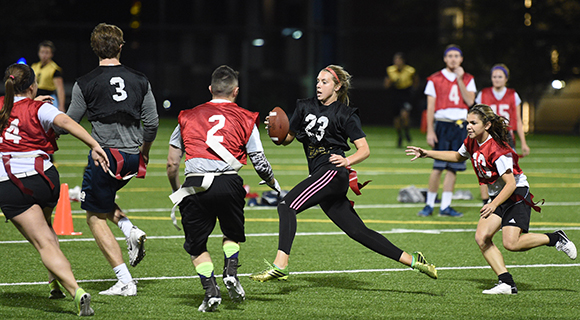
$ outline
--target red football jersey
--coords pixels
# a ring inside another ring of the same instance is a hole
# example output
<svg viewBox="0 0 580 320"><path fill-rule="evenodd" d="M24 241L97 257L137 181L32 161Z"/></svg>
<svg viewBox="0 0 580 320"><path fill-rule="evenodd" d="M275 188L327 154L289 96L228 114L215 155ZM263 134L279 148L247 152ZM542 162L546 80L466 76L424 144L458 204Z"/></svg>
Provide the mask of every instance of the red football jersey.
<svg viewBox="0 0 580 320"><path fill-rule="evenodd" d="M1 133L0 140L0 152L24 152L40 150L50 154L54 153L58 149L54 132L52 128L46 133L38 117L38 110L45 103L40 101L36 101L26 98L15 103L14 105L7 125ZM2 106L4 101L4 97L0 97L0 106Z"/></svg>
<svg viewBox="0 0 580 320"><path fill-rule="evenodd" d="M517 131L517 108L514 89L507 88L506 92L501 100L496 99L493 93L493 87L489 87L482 89L481 94L481 103L485 104L490 106L495 113L500 116L504 117L510 121L509 126L510 130Z"/></svg>
<svg viewBox="0 0 580 320"><path fill-rule="evenodd" d="M427 81L431 80L434 85L436 93L435 111L450 108L456 108L467 109L470 107L464 102L457 84L457 79L449 81L440 70L427 78ZM466 87L473 78L472 74L465 73L463 77L463 81Z"/></svg>
<svg viewBox="0 0 580 320"><path fill-rule="evenodd" d="M515 152L509 146L504 148L499 145L492 137L486 141L480 146L476 139L468 137L464 140L464 144L469 154L471 154L471 161L475 172L478 178L480 185L487 184L494 184L500 177L495 163L501 156L511 154L513 161L513 166L512 171L515 176L523 173L518 163L519 158Z"/></svg>
<svg viewBox="0 0 580 320"><path fill-rule="evenodd" d="M240 163L247 164L247 155L245 147L251 135L254 125L258 125L259 121L259 114L256 112L251 112L238 106L236 103L218 103L208 102L191 109L181 111L178 118L185 150L187 160L194 158L203 158L213 160L222 160L206 143L207 138L210 134L219 141Z"/></svg>

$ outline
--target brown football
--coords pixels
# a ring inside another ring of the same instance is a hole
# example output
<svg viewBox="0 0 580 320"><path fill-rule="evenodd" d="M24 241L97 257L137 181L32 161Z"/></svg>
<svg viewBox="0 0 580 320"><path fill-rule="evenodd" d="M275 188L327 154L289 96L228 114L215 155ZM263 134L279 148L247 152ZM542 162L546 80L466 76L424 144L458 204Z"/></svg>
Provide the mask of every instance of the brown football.
<svg viewBox="0 0 580 320"><path fill-rule="evenodd" d="M279 107L276 107L269 112L269 125L267 130L270 137L273 142L277 145L282 144L286 137L289 131L289 121L287 116L283 109Z"/></svg>

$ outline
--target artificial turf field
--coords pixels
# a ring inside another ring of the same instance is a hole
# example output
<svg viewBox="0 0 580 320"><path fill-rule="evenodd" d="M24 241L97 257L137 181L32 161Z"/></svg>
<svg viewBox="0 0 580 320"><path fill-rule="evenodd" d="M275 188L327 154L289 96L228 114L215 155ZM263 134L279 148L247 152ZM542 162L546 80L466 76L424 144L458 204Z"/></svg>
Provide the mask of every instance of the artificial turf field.
<svg viewBox="0 0 580 320"><path fill-rule="evenodd" d="M197 311L204 294L188 255L182 248L184 234L174 228L169 217L171 207L170 188L165 172L167 144L176 120L163 119L152 150L146 180L134 179L118 193L118 202L134 223L147 232L146 257L136 268L129 267L134 278L138 279L138 295L134 297L110 297L97 294L116 283L114 273L93 240L78 202L71 203L75 231L84 232L79 236L61 236L61 248L70 261L79 284L91 295L96 318L105 319L390 319L580 319L580 260L572 260L552 247L541 247L525 252L509 252L503 249L500 231L495 239L518 286L519 294L511 296L487 296L480 292L495 285L497 278L483 258L474 240L474 233L481 203L475 175L469 163L467 171L458 174L456 189L471 191L474 200L454 200L453 207L465 214L462 218L437 217L420 218L416 214L424 204L403 204L396 201L399 189L411 185L426 188L432 160L420 159L412 163L396 145L396 134L392 128L365 127L372 155L364 162L356 166L360 180L373 180L363 191L362 197L349 193L359 215L371 229L379 231L406 252L420 251L439 268L439 279L435 280L372 252L344 235L318 208L309 209L298 216L298 230L290 260L290 276L288 281L257 283L248 279L248 274L265 269L264 259L273 261L277 248L278 219L275 207L246 207L247 242L241 246L239 278L246 291L246 301L241 304L231 303L221 280L223 257L218 227L209 242L223 299L217 312L202 314ZM520 165L527 176L536 199L546 199L541 213L532 213L531 232L549 232L562 228L580 248L580 138L576 136L533 134L528 136L531 155L520 160ZM0 319L66 319L76 317L71 296L57 301L48 299L47 274L36 251L10 223L0 223ZM286 147L275 146L261 129L266 154L283 189L288 190L307 175L306 161L300 144L296 142ZM72 187L80 184L88 150L82 143L69 136L62 136L56 158L62 182ZM250 164L239 172L254 193L270 190L258 185L259 179ZM127 263L126 245L121 230L110 224L119 241ZM426 147L424 135L413 130L414 144Z"/></svg>

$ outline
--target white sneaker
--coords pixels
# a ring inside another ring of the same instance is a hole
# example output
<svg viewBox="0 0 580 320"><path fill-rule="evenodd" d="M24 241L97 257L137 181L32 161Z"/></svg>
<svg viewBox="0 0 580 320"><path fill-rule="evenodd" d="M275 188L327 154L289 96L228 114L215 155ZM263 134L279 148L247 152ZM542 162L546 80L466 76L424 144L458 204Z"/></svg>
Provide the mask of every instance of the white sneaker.
<svg viewBox="0 0 580 320"><path fill-rule="evenodd" d="M119 280L117 283L107 290L99 292L99 294L104 295L109 295L130 296L136 296L137 292L136 281L134 280L126 284L122 282Z"/></svg>
<svg viewBox="0 0 580 320"><path fill-rule="evenodd" d="M228 293L233 302L239 303L245 300L245 292L239 281L240 280L233 276L228 276L223 278L224 285L225 285L228 291Z"/></svg>
<svg viewBox="0 0 580 320"><path fill-rule="evenodd" d="M576 247L573 242L569 240L567 236L563 230L558 230L554 232L559 235L559 239L556 243L555 246L558 251L562 251L568 255L572 260L576 259L577 255L577 251Z"/></svg>
<svg viewBox="0 0 580 320"><path fill-rule="evenodd" d="M517 294L517 289L514 285L513 287L508 284L504 283L500 281L496 286L490 289L482 291L483 294Z"/></svg>
<svg viewBox="0 0 580 320"><path fill-rule="evenodd" d="M134 267L144 258L145 254L144 244L147 239L146 233L134 225L131 230L130 235L126 240L130 261L130 265Z"/></svg>

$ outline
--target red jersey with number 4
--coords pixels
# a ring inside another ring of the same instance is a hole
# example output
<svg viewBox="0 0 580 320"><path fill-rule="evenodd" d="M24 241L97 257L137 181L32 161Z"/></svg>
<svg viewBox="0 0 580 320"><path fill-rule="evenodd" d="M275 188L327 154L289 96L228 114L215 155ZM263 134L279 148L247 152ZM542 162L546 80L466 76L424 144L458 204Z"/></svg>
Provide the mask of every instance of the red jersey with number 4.
<svg viewBox="0 0 580 320"><path fill-rule="evenodd" d="M259 113L249 111L240 107L234 103L220 103L208 102L191 109L181 111L179 115L178 120L181 130L181 135L185 147L186 159L199 158L214 160L222 160L206 143L207 138L210 134L220 142L240 163L247 164L247 155L245 147L251 135L254 125L258 125L259 119Z"/></svg>
<svg viewBox="0 0 580 320"><path fill-rule="evenodd" d="M444 109L453 108L467 109L469 108L462 98L457 82L457 78L453 81L449 81L440 70L427 78L427 81L432 81L436 92L435 111ZM466 87L473 78L474 77L466 72L463 77L463 81Z"/></svg>
<svg viewBox="0 0 580 320"><path fill-rule="evenodd" d="M52 128L46 133L38 117L38 110L45 103L41 101L35 101L27 98L14 103L8 123L1 133L0 140L0 152L24 152L40 150L50 154L54 153L58 149L54 132ZM4 102L4 97L0 97L0 107Z"/></svg>
<svg viewBox="0 0 580 320"><path fill-rule="evenodd" d="M481 103L489 105L496 114L505 118L510 121L509 126L510 130L517 131L517 108L514 89L507 88L505 93L501 100L496 99L493 93L493 87L489 87L482 89L481 94Z"/></svg>
<svg viewBox="0 0 580 320"><path fill-rule="evenodd" d="M471 161L475 172L478 178L480 185L487 184L494 184L500 177L496 165L496 161L502 156L507 155L511 155L513 162L512 174L519 175L523 173L518 163L519 158L512 148L508 147L502 147L492 138L489 139L481 145L478 144L477 140L468 137L464 140L464 144L469 154L471 154Z"/></svg>

